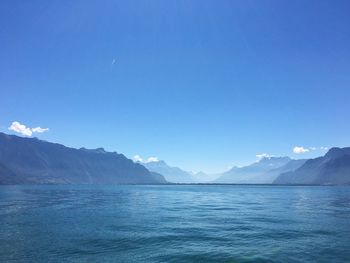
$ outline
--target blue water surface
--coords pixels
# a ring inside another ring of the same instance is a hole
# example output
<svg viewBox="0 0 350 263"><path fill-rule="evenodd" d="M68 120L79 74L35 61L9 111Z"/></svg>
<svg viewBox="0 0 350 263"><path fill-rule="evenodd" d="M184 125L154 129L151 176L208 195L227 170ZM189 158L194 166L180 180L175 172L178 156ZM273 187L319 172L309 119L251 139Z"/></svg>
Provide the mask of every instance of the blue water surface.
<svg viewBox="0 0 350 263"><path fill-rule="evenodd" d="M7 262L350 262L350 187L282 186L182 185L149 186L0 186L0 262Z"/></svg>

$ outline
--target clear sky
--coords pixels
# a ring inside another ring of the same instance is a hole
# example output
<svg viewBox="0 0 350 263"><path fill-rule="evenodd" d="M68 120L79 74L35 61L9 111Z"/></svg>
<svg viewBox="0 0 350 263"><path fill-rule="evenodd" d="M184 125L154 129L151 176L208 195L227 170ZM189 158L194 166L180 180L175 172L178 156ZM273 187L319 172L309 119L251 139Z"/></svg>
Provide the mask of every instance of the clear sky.
<svg viewBox="0 0 350 263"><path fill-rule="evenodd" d="M0 130L7 133L16 133L7 129L14 120L29 127L50 128L45 133L34 132L33 136L75 147L102 148L120 152L131 158L136 154L146 158L153 156L188 170L213 172L226 170L228 166L246 164L255 160L255 154L286 155L296 158L308 158L324 154L322 147L350 146L350 1L346 0L294 0L178 1L141 1L29 1L3 0L0 4ZM292 152L295 146L304 147L298 152L309 151L297 154Z"/></svg>

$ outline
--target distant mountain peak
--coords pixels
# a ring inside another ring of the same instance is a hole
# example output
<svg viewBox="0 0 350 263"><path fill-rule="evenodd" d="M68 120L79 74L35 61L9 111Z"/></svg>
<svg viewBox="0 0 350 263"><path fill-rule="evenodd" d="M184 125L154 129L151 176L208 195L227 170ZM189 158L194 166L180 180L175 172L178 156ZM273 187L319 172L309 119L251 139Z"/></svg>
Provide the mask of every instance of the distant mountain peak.
<svg viewBox="0 0 350 263"><path fill-rule="evenodd" d="M253 183L258 182L256 183L266 182L261 176L265 174L270 170L277 169L284 166L291 161L291 158L285 156L281 157L271 156L265 156L253 163L247 166L239 167L233 167L228 171L221 174L214 182L221 183ZM266 180L271 180L270 183L273 181L270 177Z"/></svg>
<svg viewBox="0 0 350 263"><path fill-rule="evenodd" d="M149 161L145 163L152 163L164 165L168 165L167 164L164 160L151 160L153 161Z"/></svg>
<svg viewBox="0 0 350 263"><path fill-rule="evenodd" d="M167 181L174 183L190 183L194 182L194 180L190 172L185 171L180 168L168 165L164 160L156 160L158 161L146 162L140 163L152 172L155 172L160 174L164 176Z"/></svg>
<svg viewBox="0 0 350 263"><path fill-rule="evenodd" d="M257 161L260 162L274 161L283 160L291 160L291 158L287 156L266 156L268 157L263 157L259 160Z"/></svg>

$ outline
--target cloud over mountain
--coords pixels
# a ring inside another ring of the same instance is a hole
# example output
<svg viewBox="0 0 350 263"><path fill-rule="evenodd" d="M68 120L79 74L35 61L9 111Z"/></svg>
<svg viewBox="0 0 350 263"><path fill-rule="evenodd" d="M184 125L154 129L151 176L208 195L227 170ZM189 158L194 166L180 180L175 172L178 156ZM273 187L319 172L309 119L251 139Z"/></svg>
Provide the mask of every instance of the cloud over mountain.
<svg viewBox="0 0 350 263"><path fill-rule="evenodd" d="M309 152L310 150L301 146L296 146L293 148L293 152L296 154L299 154Z"/></svg>
<svg viewBox="0 0 350 263"><path fill-rule="evenodd" d="M311 147L307 148L300 146L296 146L293 148L293 152L296 154L299 154L308 152L313 151L319 151L317 150L323 151L327 151L328 149L328 147L323 147L325 146L319 147Z"/></svg>
<svg viewBox="0 0 350 263"><path fill-rule="evenodd" d="M34 134L32 133L41 133L45 132L49 130L49 128L41 128L40 126L38 127L33 128L25 127L27 126L16 121L15 121L7 128L10 130L20 134L24 136L30 137Z"/></svg>
<svg viewBox="0 0 350 263"><path fill-rule="evenodd" d="M256 154L256 159L257 157L258 161L264 158L274 157L272 156L274 155L270 155L266 153L262 153L260 154Z"/></svg>
<svg viewBox="0 0 350 263"><path fill-rule="evenodd" d="M146 163L155 162L159 162L159 161L158 157L153 156L149 157L148 158L144 160L140 155L136 155L132 158L134 161L135 162Z"/></svg>

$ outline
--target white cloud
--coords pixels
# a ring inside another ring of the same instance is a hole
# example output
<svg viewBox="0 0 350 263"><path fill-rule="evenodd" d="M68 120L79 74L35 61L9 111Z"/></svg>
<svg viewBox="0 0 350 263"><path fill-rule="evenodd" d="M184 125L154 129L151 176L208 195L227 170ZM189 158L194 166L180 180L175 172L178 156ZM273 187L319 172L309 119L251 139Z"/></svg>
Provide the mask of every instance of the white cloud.
<svg viewBox="0 0 350 263"><path fill-rule="evenodd" d="M297 146L293 148L293 152L297 154L306 153L306 152L315 151L324 151L328 150L328 147L323 147L325 146L319 147L309 147L307 148L299 146Z"/></svg>
<svg viewBox="0 0 350 263"><path fill-rule="evenodd" d="M26 127L25 125L20 123L16 121L14 121L8 129L12 131L16 132L24 136L28 136L28 137L32 136L33 133L41 133L45 132L49 130L49 128L43 128L39 127L33 128Z"/></svg>
<svg viewBox="0 0 350 263"><path fill-rule="evenodd" d="M264 158L269 158L273 156L266 153L262 153L260 154L256 154L257 159L260 160Z"/></svg>
<svg viewBox="0 0 350 263"><path fill-rule="evenodd" d="M14 121L8 129L21 134L21 135L30 137L31 135L32 137L32 130L24 125L19 123L20 122Z"/></svg>
<svg viewBox="0 0 350 263"><path fill-rule="evenodd" d="M50 130L48 129L50 128L45 128L38 127L30 129L33 131L31 132L42 133Z"/></svg>
<svg viewBox="0 0 350 263"><path fill-rule="evenodd" d="M301 146L296 146L293 148L293 152L296 154L299 154L309 152L310 150Z"/></svg>
<svg viewBox="0 0 350 263"><path fill-rule="evenodd" d="M147 163L153 162L157 162L160 160L156 157L149 157L146 162Z"/></svg>
<svg viewBox="0 0 350 263"><path fill-rule="evenodd" d="M156 157L152 156L146 159L143 159L140 155L136 155L133 157L133 161L135 162L146 163L154 162L158 162L160 160Z"/></svg>
<svg viewBox="0 0 350 263"><path fill-rule="evenodd" d="M143 160L139 155L135 155L133 158L134 162L141 162L142 164Z"/></svg>

